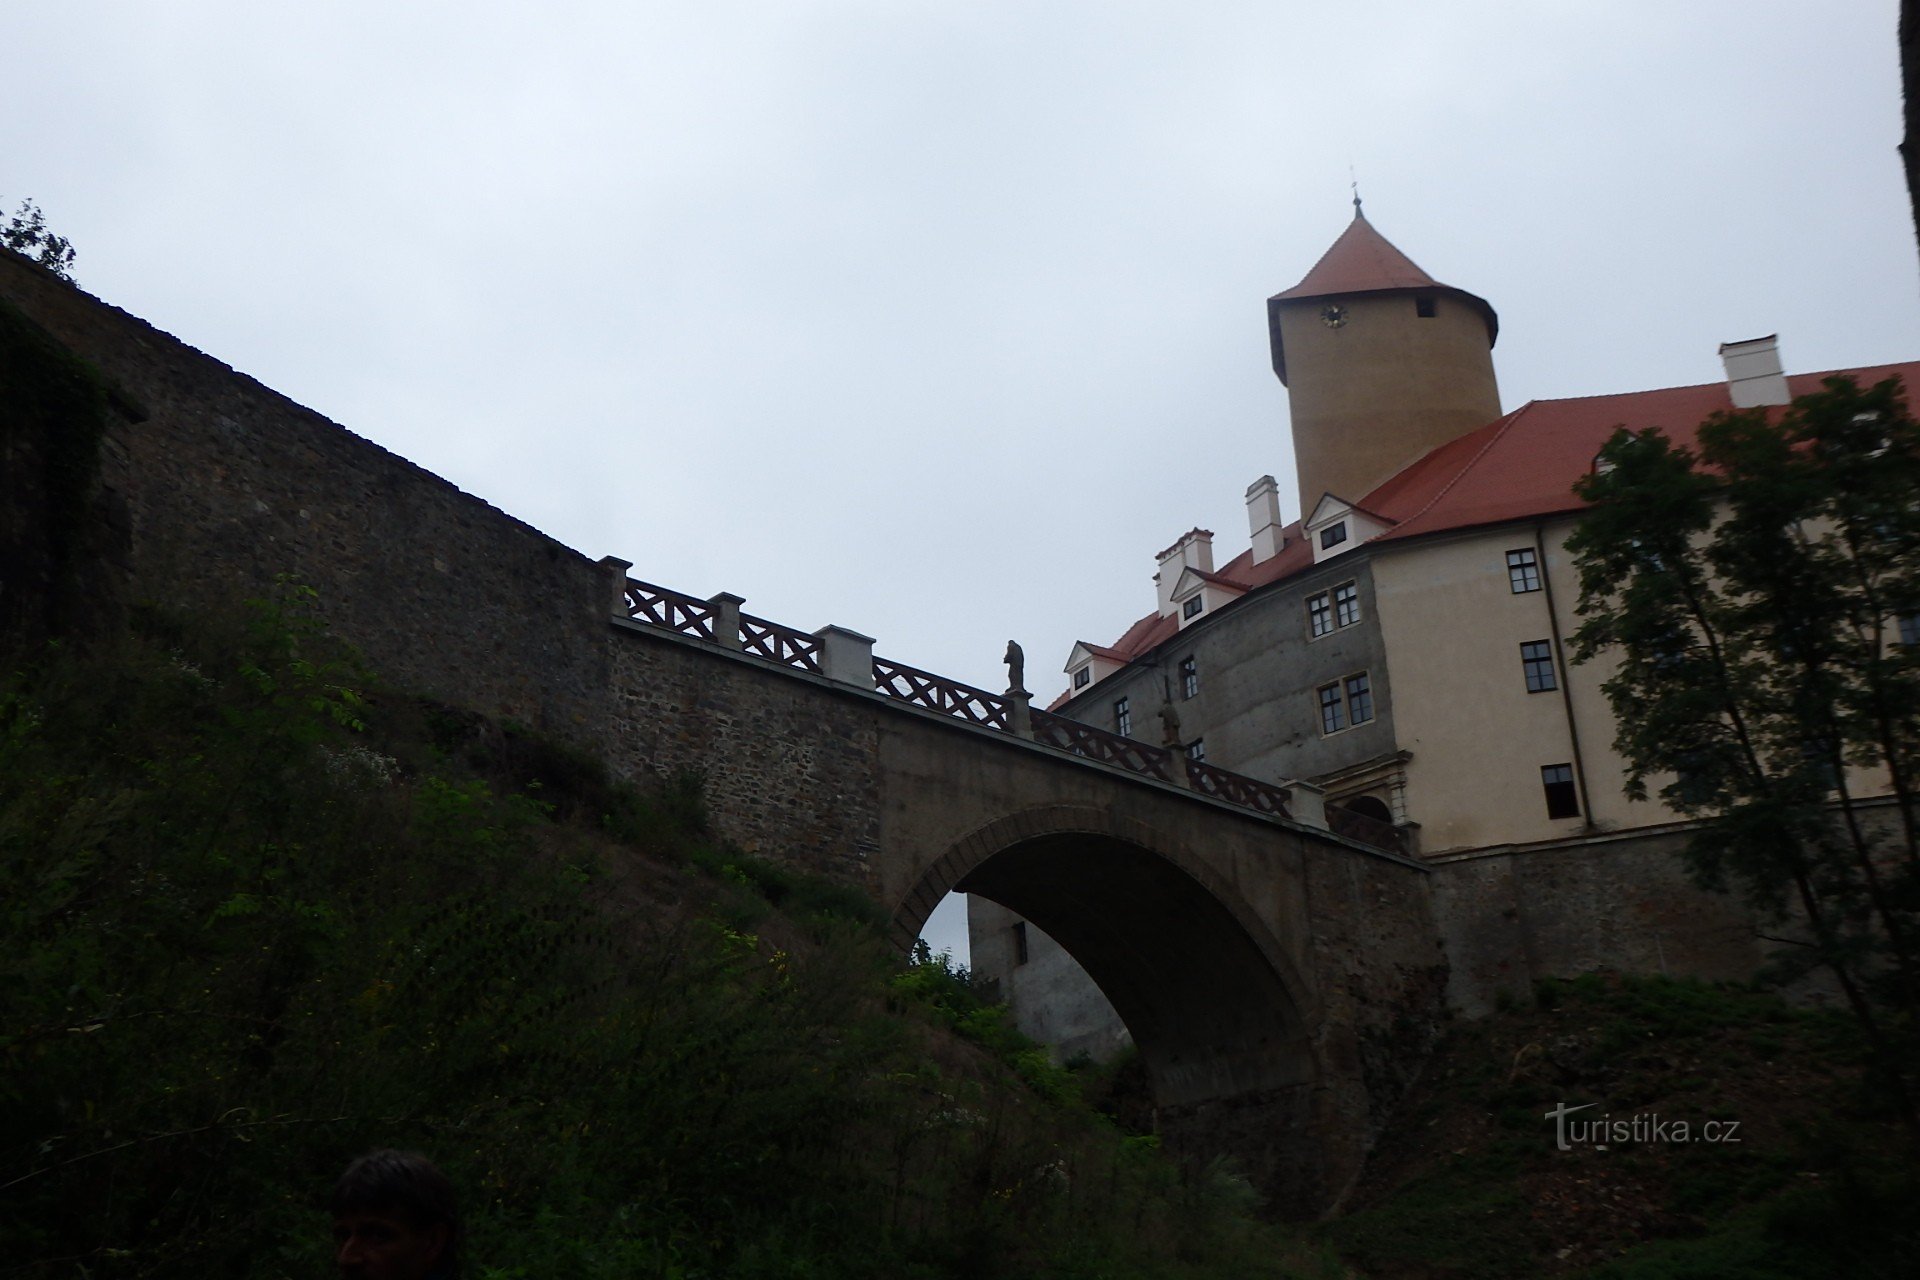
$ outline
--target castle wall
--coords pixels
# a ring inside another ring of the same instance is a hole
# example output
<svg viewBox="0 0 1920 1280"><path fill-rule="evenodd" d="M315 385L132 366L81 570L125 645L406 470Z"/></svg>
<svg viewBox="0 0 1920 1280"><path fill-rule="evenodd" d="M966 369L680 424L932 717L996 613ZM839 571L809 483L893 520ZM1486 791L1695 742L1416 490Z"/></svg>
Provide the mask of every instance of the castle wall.
<svg viewBox="0 0 1920 1280"><path fill-rule="evenodd" d="M880 847L881 773L878 754L881 718L891 712L827 679L744 656L725 656L642 624L620 623L612 648L608 760L618 774L644 781L689 771L698 774L719 834L750 853L799 863L873 890L879 889L870 860Z"/></svg>
<svg viewBox="0 0 1920 1280"><path fill-rule="evenodd" d="M1502 999L1530 1000L1536 982L1602 970L1718 981L1748 982L1766 959L1756 916L1734 897L1706 892L1690 883L1680 857L1687 833L1657 830L1622 836L1578 840L1552 847L1472 853L1434 861L1432 887L1435 917L1450 961L1447 995L1449 1006L1471 1017L1490 1013Z"/></svg>
<svg viewBox="0 0 1920 1280"><path fill-rule="evenodd" d="M145 422L114 421L104 447L102 483L125 507L130 543L130 596L185 613L230 609L237 600L266 596L282 574L315 589L328 624L359 647L379 672L394 681L588 747L600 746L606 721L608 680L605 576L594 562L488 504L139 320L70 286L15 255L0 252L0 298L12 303L146 407Z"/></svg>

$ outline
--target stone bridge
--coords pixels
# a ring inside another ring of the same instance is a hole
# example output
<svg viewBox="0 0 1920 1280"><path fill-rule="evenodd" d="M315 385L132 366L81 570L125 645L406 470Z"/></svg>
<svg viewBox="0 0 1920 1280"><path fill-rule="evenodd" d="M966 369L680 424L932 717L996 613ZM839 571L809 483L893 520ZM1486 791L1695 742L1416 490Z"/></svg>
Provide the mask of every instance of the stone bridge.
<svg viewBox="0 0 1920 1280"><path fill-rule="evenodd" d="M1192 1150L1232 1152L1290 1210L1311 1213L1343 1191L1438 1019L1445 971L1427 901L1427 869L1402 854L1329 831L1308 787L1281 788L1184 760L1184 756L1026 708L1024 695L996 695L873 656L871 640L837 626L806 633L742 613L738 597L695 598L627 578L623 561L609 560L613 624L611 754L627 772L701 770L721 832L749 850L791 859L863 885L892 915L892 935L904 951L949 890L981 894L1035 922L1086 967L1126 1022L1146 1063L1169 1141Z"/></svg>
<svg viewBox="0 0 1920 1280"><path fill-rule="evenodd" d="M46 343L89 361L102 373L108 405L75 590L101 606L147 600L179 613L226 610L288 576L314 587L326 622L393 682L569 741L637 777L701 770L721 832L751 851L793 860L863 887L892 914L894 937L904 948L949 889L981 893L1035 921L1091 971L1132 1030L1156 1087L1163 1130L1193 1151L1235 1153L1285 1210L1311 1213L1335 1200L1354 1175L1440 1020L1445 964L1433 916L1432 873L1397 853L1330 830L1309 792L1239 777L873 656L870 640L836 627L805 633L742 613L737 597L701 600L630 581L623 561L595 561L7 251L0 251L0 303L18 310L10 357L43 360ZM0 531L38 528L46 501L15 483ZM1498 921L1499 895L1467 895ZM1 544L0 579L18 575Z"/></svg>

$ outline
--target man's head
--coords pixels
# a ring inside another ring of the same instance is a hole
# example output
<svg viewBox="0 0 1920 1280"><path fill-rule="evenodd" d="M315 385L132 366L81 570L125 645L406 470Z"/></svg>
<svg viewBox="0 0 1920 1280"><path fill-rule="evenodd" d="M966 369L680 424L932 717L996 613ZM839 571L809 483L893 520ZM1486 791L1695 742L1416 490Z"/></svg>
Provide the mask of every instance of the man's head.
<svg viewBox="0 0 1920 1280"><path fill-rule="evenodd" d="M381 1149L354 1160L336 1184L328 1205L333 1215L336 1259L342 1275L360 1280L420 1280L455 1276L460 1228L451 1184L429 1160L418 1154Z"/></svg>

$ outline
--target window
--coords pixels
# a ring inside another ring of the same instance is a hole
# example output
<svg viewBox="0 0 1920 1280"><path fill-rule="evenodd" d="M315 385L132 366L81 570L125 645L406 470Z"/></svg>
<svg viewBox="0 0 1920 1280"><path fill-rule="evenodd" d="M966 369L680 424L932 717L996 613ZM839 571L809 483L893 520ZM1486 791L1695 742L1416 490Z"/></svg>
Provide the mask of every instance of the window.
<svg viewBox="0 0 1920 1280"><path fill-rule="evenodd" d="M1902 616L1897 620L1899 643L1904 646L1920 645L1920 614Z"/></svg>
<svg viewBox="0 0 1920 1280"><path fill-rule="evenodd" d="M1317 593L1307 598L1310 637L1315 638L1328 634L1336 628L1354 625L1359 619L1358 597L1356 583L1348 582L1325 592Z"/></svg>
<svg viewBox="0 0 1920 1280"><path fill-rule="evenodd" d="M1132 722L1129 698L1123 697L1116 700L1113 705L1114 713L1115 731L1121 736L1131 736Z"/></svg>
<svg viewBox="0 0 1920 1280"><path fill-rule="evenodd" d="M1373 717L1372 701L1369 678L1364 672L1346 678L1344 682L1350 723L1356 725L1370 721Z"/></svg>
<svg viewBox="0 0 1920 1280"><path fill-rule="evenodd" d="M1323 735L1329 735L1345 728L1344 709L1340 686L1336 684L1321 687L1318 691L1321 720L1321 731Z"/></svg>
<svg viewBox="0 0 1920 1280"><path fill-rule="evenodd" d="M1026 922L1017 922L1012 927L1014 962L1016 966L1025 965L1029 960L1029 952Z"/></svg>
<svg viewBox="0 0 1920 1280"><path fill-rule="evenodd" d="M1436 314L1436 299L1431 296L1420 296L1415 298L1416 304L1416 314L1418 318L1433 318Z"/></svg>
<svg viewBox="0 0 1920 1280"><path fill-rule="evenodd" d="M1363 671L1316 689L1319 707L1322 735L1328 735L1372 720L1374 714L1369 675Z"/></svg>
<svg viewBox="0 0 1920 1280"><path fill-rule="evenodd" d="M1204 609L1203 597L1197 594L1184 602L1182 609L1182 618L1192 618Z"/></svg>
<svg viewBox="0 0 1920 1280"><path fill-rule="evenodd" d="M1195 660L1191 655L1180 661L1179 669L1183 699L1190 699L1197 695L1198 684L1197 679L1197 668Z"/></svg>
<svg viewBox="0 0 1920 1280"><path fill-rule="evenodd" d="M1083 688L1090 684L1091 676L1090 666L1084 666L1075 670L1072 677L1072 682L1075 689Z"/></svg>
<svg viewBox="0 0 1920 1280"><path fill-rule="evenodd" d="M1579 817L1580 811L1571 765L1566 763L1541 766L1541 774L1548 814L1552 819Z"/></svg>
<svg viewBox="0 0 1920 1280"><path fill-rule="evenodd" d="M1557 686L1551 643L1545 639L1531 642L1524 642L1520 645L1526 688L1529 693L1555 690Z"/></svg>
<svg viewBox="0 0 1920 1280"><path fill-rule="evenodd" d="M1333 595L1336 625L1340 627L1350 626L1358 621L1358 607L1357 590L1354 583L1350 582L1334 588Z"/></svg>
<svg viewBox="0 0 1920 1280"><path fill-rule="evenodd" d="M1315 638L1330 633L1333 627L1329 592L1321 592L1310 597L1307 601L1310 635Z"/></svg>
<svg viewBox="0 0 1920 1280"><path fill-rule="evenodd" d="M1536 553L1532 548L1507 551L1506 556L1511 591L1517 594L1541 590Z"/></svg>
<svg viewBox="0 0 1920 1280"><path fill-rule="evenodd" d="M1320 545L1322 549L1329 549L1346 541L1348 536L1346 522L1343 520L1322 530L1320 534Z"/></svg>
<svg viewBox="0 0 1920 1280"><path fill-rule="evenodd" d="M1186 756L1190 761L1199 762L1204 762L1206 757L1204 739L1196 739L1185 747Z"/></svg>

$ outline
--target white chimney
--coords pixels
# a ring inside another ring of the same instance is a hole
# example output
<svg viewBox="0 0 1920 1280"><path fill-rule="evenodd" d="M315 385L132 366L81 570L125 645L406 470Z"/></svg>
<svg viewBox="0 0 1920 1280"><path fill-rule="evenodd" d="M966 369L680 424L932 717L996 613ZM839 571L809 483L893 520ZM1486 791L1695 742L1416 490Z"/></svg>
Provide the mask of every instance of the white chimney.
<svg viewBox="0 0 1920 1280"><path fill-rule="evenodd" d="M1258 564L1272 558L1284 545L1281 511L1275 478L1264 474L1245 491L1252 548L1252 563Z"/></svg>
<svg viewBox="0 0 1920 1280"><path fill-rule="evenodd" d="M1159 611L1162 616L1172 613L1172 593L1185 569L1190 566L1210 573L1213 568L1211 542L1213 535L1211 531L1195 528L1182 535L1174 544L1157 555L1158 571L1155 576Z"/></svg>
<svg viewBox="0 0 1920 1280"><path fill-rule="evenodd" d="M1791 403L1779 353L1777 334L1745 341L1721 344L1719 350L1725 369L1731 398L1735 407L1741 409Z"/></svg>

